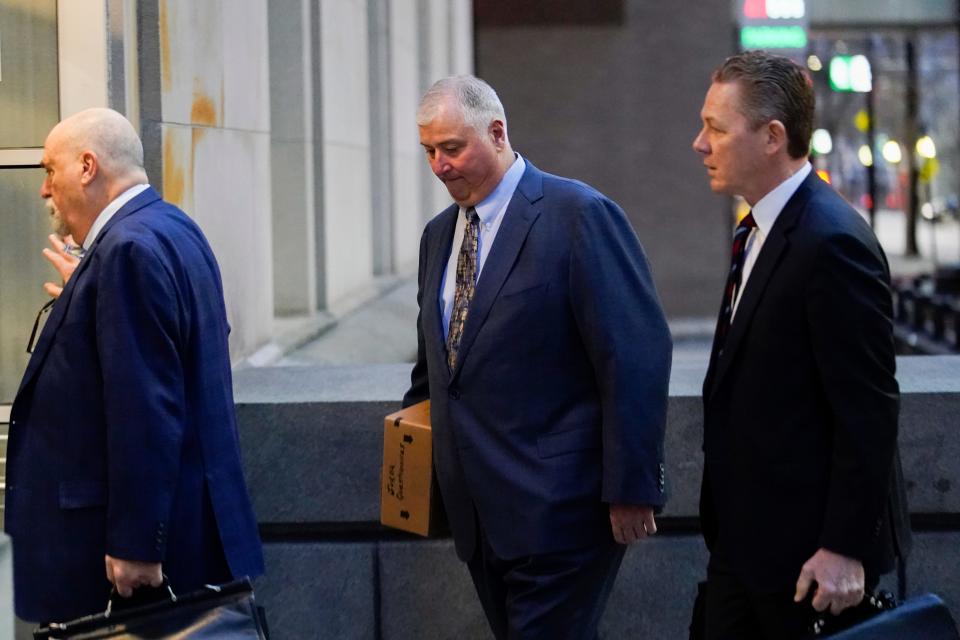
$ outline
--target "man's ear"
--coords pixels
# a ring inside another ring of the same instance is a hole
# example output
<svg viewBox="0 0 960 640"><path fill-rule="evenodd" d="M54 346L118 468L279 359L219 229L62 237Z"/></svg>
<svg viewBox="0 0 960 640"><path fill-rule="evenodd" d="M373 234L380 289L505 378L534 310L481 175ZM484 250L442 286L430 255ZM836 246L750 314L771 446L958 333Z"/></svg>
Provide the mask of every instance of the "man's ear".
<svg viewBox="0 0 960 640"><path fill-rule="evenodd" d="M777 120L772 120L765 126L766 140L766 151L768 155L775 155L782 149L786 148L788 144L788 135L785 127L781 121Z"/></svg>
<svg viewBox="0 0 960 640"><path fill-rule="evenodd" d="M97 176L99 169L99 163L96 154L92 151L87 150L81 153L79 160L81 163L81 173L80 180L82 185L89 185Z"/></svg>
<svg viewBox="0 0 960 640"><path fill-rule="evenodd" d="M506 129L503 121L495 118L490 124L488 128L488 133L493 141L498 151L502 150L505 146L506 142Z"/></svg>

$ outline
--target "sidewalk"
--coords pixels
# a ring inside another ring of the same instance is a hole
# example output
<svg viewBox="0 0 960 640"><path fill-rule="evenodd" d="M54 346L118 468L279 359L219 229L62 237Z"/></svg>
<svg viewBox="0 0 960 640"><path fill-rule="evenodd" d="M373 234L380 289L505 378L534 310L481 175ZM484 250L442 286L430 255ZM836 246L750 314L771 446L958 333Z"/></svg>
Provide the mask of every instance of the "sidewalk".
<svg viewBox="0 0 960 640"><path fill-rule="evenodd" d="M415 277L399 281L397 286L383 295L345 315L311 341L277 361L273 366L287 366L373 364L411 362L415 361L417 348L416 323L418 310L416 301L417 285Z"/></svg>
<svg viewBox="0 0 960 640"><path fill-rule="evenodd" d="M911 276L923 273L930 273L936 266L960 262L960 225L955 219L932 224L923 219L918 226L917 234L920 256L905 257L905 214L899 211L881 210L878 211L874 230L887 255L893 276Z"/></svg>
<svg viewBox="0 0 960 640"><path fill-rule="evenodd" d="M358 308L333 322L315 338L272 364L281 366L412 363L416 356L417 284L414 276L401 280L385 294ZM875 231L887 255L893 276L909 276L932 271L934 264L932 256L937 256L940 264L960 261L960 226L955 220L932 225L923 220L917 230L921 256L905 257L904 216L900 211L880 210L877 216ZM709 352L715 321L712 317L698 318L680 318L671 320L670 326L674 339L674 363L705 363Z"/></svg>

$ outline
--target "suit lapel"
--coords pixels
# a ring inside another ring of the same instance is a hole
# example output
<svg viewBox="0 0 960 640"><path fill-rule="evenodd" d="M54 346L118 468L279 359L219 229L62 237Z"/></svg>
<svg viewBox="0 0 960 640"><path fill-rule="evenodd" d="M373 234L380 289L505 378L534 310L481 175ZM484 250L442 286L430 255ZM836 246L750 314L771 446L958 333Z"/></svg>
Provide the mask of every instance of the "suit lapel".
<svg viewBox="0 0 960 640"><path fill-rule="evenodd" d="M454 205L440 214L437 231L433 235L428 251L428 258L424 283L423 299L421 301L421 320L423 324L424 338L427 348L432 350L437 349L441 351L441 360L446 361L444 334L442 328L442 311L440 300L443 277L451 251L459 207Z"/></svg>
<svg viewBox="0 0 960 640"><path fill-rule="evenodd" d="M127 202L104 226L68 281L53 307L41 333L27 366L18 391L18 395L35 376L46 357L57 331L66 317L74 293L92 261L92 257L100 243L112 227L121 219L159 199L159 195L151 186Z"/></svg>
<svg viewBox="0 0 960 640"><path fill-rule="evenodd" d="M511 271L529 232L540 212L535 204L542 196L542 173L527 160L527 166L506 210L500 228L482 269L469 310L458 354L456 367L452 374L454 378L461 368L473 343L506 279Z"/></svg>
<svg viewBox="0 0 960 640"><path fill-rule="evenodd" d="M812 180L821 180L816 174L811 172L787 203L777 218L768 236L765 240L743 291L727 336L723 350L719 352L714 348L708 373L706 378L707 388L711 396L728 370L736 352L748 335L747 329L767 287L768 282L778 266L784 253L788 251L790 233L796 225L810 197L813 186Z"/></svg>

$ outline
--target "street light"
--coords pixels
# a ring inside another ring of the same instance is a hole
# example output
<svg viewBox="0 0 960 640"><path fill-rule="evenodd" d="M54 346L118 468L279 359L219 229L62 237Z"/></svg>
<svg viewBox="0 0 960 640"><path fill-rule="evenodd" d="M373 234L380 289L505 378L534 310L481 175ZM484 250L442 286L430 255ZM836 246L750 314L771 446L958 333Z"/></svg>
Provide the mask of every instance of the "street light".
<svg viewBox="0 0 960 640"><path fill-rule="evenodd" d="M830 154L833 148L831 133L825 129L818 129L813 132L812 141L812 145L814 152L818 155L825 155Z"/></svg>
<svg viewBox="0 0 960 640"><path fill-rule="evenodd" d="M917 140L916 147L916 152L920 157L928 160L936 157L936 150L934 142L929 135L924 135Z"/></svg>
<svg viewBox="0 0 960 640"><path fill-rule="evenodd" d="M898 164L902 159L902 151L900 145L894 140L889 140L883 145L882 152L883 157L889 164Z"/></svg>

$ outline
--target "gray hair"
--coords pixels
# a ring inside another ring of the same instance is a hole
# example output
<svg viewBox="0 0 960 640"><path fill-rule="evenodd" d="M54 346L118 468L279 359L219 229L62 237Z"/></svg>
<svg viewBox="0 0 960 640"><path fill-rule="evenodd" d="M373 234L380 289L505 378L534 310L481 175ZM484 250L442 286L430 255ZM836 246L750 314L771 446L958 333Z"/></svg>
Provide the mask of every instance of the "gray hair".
<svg viewBox="0 0 960 640"><path fill-rule="evenodd" d="M443 78L434 83L421 99L417 114L417 126L427 126L436 116L438 111L447 99L453 98L458 106L465 123L472 127L479 133L485 132L492 121L498 119L503 122L506 130L506 118L503 106L494 89L486 82L472 75L460 75Z"/></svg>

